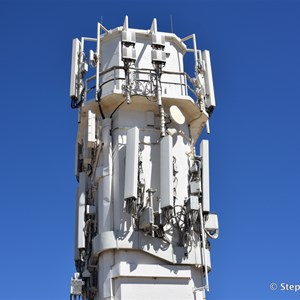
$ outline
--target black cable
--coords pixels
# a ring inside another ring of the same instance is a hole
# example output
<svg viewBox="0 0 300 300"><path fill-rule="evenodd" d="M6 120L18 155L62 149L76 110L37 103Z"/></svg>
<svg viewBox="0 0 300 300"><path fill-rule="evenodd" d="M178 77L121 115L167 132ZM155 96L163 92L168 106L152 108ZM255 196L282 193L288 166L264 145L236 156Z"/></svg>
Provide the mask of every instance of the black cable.
<svg viewBox="0 0 300 300"><path fill-rule="evenodd" d="M126 100L126 99L118 105L115 109L110 116L111 119L113 115L119 108Z"/></svg>
<svg viewBox="0 0 300 300"><path fill-rule="evenodd" d="M100 102L98 102L98 105L99 109L102 119L105 119L105 116L102 109Z"/></svg>
<svg viewBox="0 0 300 300"><path fill-rule="evenodd" d="M76 108L76 99L71 99L71 108L74 109Z"/></svg>
<svg viewBox="0 0 300 300"><path fill-rule="evenodd" d="M102 119L105 119L105 115L104 114L100 103L102 94L102 87L100 87L100 88L96 95L96 99L95 99L98 104L99 109Z"/></svg>
<svg viewBox="0 0 300 300"><path fill-rule="evenodd" d="M80 94L80 99L79 99L76 97L72 97L71 100L71 108L74 109L79 107L84 101L85 86L84 86Z"/></svg>

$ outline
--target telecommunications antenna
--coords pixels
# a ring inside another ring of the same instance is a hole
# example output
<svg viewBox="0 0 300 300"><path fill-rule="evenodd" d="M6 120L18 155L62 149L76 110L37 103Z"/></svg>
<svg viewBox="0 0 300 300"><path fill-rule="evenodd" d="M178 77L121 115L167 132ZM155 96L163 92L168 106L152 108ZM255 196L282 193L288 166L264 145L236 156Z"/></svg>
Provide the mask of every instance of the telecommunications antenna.
<svg viewBox="0 0 300 300"><path fill-rule="evenodd" d="M172 105L170 108L170 115L173 121L180 125L184 124L185 120L185 118L183 114L179 108L175 105Z"/></svg>

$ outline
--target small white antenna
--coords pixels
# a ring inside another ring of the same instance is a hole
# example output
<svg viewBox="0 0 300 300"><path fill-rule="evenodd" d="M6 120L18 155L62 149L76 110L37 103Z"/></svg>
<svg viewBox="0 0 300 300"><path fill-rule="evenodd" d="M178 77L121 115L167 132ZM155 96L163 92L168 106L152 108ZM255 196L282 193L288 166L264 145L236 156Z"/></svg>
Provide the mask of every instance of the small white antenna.
<svg viewBox="0 0 300 300"><path fill-rule="evenodd" d="M151 29L150 29L152 33L156 34L157 32L157 21L155 17L152 22Z"/></svg>
<svg viewBox="0 0 300 300"><path fill-rule="evenodd" d="M128 30L128 16L126 15L124 20L123 27L123 28L125 31Z"/></svg>
<svg viewBox="0 0 300 300"><path fill-rule="evenodd" d="M173 29L173 19L171 14L170 16L171 30L172 34L174 32Z"/></svg>

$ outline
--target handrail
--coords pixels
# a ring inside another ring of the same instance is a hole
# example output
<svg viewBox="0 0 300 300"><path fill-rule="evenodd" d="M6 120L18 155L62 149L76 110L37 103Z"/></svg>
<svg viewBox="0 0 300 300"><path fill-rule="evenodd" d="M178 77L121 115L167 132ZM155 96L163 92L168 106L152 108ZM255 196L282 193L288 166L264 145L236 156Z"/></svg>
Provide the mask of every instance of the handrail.
<svg viewBox="0 0 300 300"><path fill-rule="evenodd" d="M163 81L160 82L163 84L169 84L186 87L184 92L187 96L188 94L188 90L189 90L193 91L191 87L188 85L188 81L192 83L192 79L191 78L186 72L166 71L162 71L162 77L164 74L169 75L179 76L179 77L183 76L183 81L182 79L178 80L181 82ZM100 72L99 71L98 80L99 83L100 79L100 78L107 74L111 72L114 72L113 76L114 77L109 79L101 84L99 84L99 90L106 84L110 82L114 81L114 86L116 86L116 81L123 80L125 80L125 77L116 76L116 70L124 70L124 66L113 66ZM97 78L96 74L89 77L85 80L85 98L87 101L87 97L90 92L96 88L96 85L89 88L88 87L89 83ZM155 72L153 69L145 68L132 68L131 66L130 70L135 72L137 74L144 74L148 75L155 74ZM140 79L137 81L144 82L149 82L149 80L144 79Z"/></svg>

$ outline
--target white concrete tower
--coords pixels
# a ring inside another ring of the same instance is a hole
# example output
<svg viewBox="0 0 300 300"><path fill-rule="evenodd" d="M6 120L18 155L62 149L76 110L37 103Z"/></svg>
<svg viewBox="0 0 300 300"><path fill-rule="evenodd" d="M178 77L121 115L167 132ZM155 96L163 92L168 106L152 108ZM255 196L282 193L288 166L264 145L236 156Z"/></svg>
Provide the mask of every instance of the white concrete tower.
<svg viewBox="0 0 300 300"><path fill-rule="evenodd" d="M77 191L75 237L75 262L77 271L71 281L71 299L105 300L109 299L132 300L169 300L205 299L205 292L209 289L208 274L211 269L210 248L209 238L213 239L218 237L218 217L210 211L209 174L209 147L207 139L200 142L200 151L196 151L196 144L203 129L209 130L208 120L215 106L215 101L209 52L197 50L195 34L182 39L172 33L159 32L155 18L149 30L131 29L126 16L123 26L109 30L98 22L96 38L73 39L72 65L70 94L72 108L78 108L78 132L76 142L76 176L79 183ZM191 77L184 72L184 55L194 56L195 72ZM189 40L192 47L188 48L185 43Z"/></svg>

